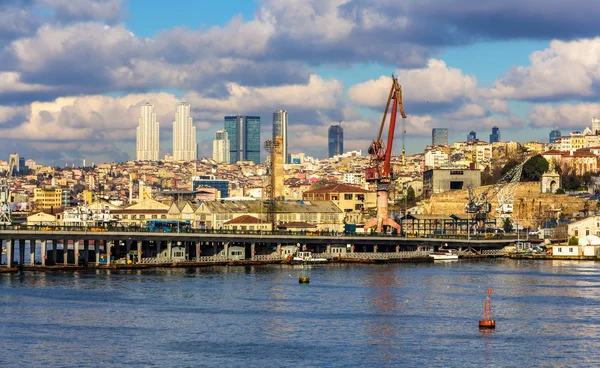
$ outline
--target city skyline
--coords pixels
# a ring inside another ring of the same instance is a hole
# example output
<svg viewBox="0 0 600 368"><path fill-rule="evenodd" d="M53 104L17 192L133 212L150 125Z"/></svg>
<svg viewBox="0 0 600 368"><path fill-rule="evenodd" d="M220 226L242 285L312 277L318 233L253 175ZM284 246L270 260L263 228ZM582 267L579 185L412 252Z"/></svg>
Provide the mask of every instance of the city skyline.
<svg viewBox="0 0 600 368"><path fill-rule="evenodd" d="M450 128L451 138L464 137L473 129L488 133L494 125L501 129L503 141L547 141L549 130L557 127L564 133L585 128L592 117L600 116L600 76L596 71L600 35L592 15L600 13L600 3L578 0L569 3L534 0L527 2L482 3L472 7L470 0L460 0L450 10L439 1L408 0L405 5L361 0L308 0L301 2L235 0L221 4L183 0L165 6L158 1L149 6L146 0L106 0L38 1L4 0L0 6L0 13L12 21L0 25L2 71L0 75L0 156L7 157L13 150L51 165L67 162L120 162L137 158L136 140L140 107L147 102L154 105L160 127L160 157L173 150L171 124L177 102L186 99L192 106L191 116L198 131L199 156L210 157L214 133L221 128L224 115L260 115L265 136L272 137L272 112L284 108L293 119L287 133L287 152L304 152L315 157L327 157L327 129L332 122L344 120L345 146L348 150L366 150L379 124L392 72L402 85L407 118L406 152L420 152L429 142L432 127ZM389 24L397 24L399 37L389 37Z"/></svg>

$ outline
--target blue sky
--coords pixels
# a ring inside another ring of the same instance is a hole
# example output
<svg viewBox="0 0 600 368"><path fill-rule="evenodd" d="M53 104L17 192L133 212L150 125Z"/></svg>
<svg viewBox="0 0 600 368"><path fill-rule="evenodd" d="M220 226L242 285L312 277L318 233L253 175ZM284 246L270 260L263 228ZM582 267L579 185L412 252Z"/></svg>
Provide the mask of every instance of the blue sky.
<svg viewBox="0 0 600 368"><path fill-rule="evenodd" d="M228 0L217 2L198 0L102 0L38 1L6 0L0 3L0 15L12 21L0 23L0 41L7 46L0 50L0 148L0 158L18 147L23 155L49 163L79 161L83 156L96 162L128 160L135 156L135 131L141 103L153 103L161 126L161 155L171 151L171 127L176 103L182 98L191 103L202 155L209 155L213 133L222 127L224 114L261 115L263 140L269 139L272 111L285 108L289 114L289 152L305 152L318 158L326 155L326 130L331 123L344 120L346 148L366 150L373 131L377 130L392 72L398 76L403 89L408 118L407 152L419 152L430 142L432 127L448 127L451 142L464 140L469 130L476 130L480 138L487 139L492 126L499 125L504 140L548 140L548 132L557 125L564 133L589 127L592 116L600 116L600 76L598 72L600 40L595 20L600 13L600 2L577 0L566 2L539 0L521 1L455 0L449 8L444 0L404 0Z"/></svg>

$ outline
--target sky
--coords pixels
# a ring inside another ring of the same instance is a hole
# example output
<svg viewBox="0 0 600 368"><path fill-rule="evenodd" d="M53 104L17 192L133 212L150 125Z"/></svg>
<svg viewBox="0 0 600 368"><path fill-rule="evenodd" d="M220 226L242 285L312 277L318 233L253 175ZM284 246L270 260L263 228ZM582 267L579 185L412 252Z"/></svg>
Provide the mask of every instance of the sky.
<svg viewBox="0 0 600 368"><path fill-rule="evenodd" d="M284 108L289 114L288 151L322 158L327 156L327 129L333 122L342 121L346 150L365 150L379 127L393 73L402 85L406 114L406 152L415 154L431 143L431 128L448 128L450 142L466 140L467 133L473 129L481 140L488 140L492 126L500 127L503 140L548 142L548 132L557 127L564 134L590 126L592 117L600 115L600 33L596 20L600 15L599 0L453 0L405 0L170 0L1 0L0 5L0 160L7 160L11 152L51 165L111 162L135 160L135 140L141 104L153 103L160 123L161 157L171 152L172 130L176 104L183 99L191 104L201 156L211 156L214 131L222 129L224 115L261 115L263 141L271 137L272 112ZM401 138L397 129L394 152L401 153Z"/></svg>

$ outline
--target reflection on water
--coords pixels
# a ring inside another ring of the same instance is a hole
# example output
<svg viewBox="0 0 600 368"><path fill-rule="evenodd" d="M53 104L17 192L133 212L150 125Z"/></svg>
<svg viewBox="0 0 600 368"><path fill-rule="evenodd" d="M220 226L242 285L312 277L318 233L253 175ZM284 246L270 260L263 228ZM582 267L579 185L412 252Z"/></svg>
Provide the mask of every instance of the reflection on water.
<svg viewBox="0 0 600 368"><path fill-rule="evenodd" d="M169 367L216 366L285 366L302 367L325 366L430 366L453 367L476 366L532 366L596 366L600 365L598 301L600 295L599 266L594 262L485 260L421 265L333 265L312 267L310 285L298 284L298 268L279 266L109 271L105 270L71 273L31 273L0 275L0 342L0 366L105 367L146 366ZM478 325L487 288L493 288L492 306L497 325L496 331L479 331Z"/></svg>

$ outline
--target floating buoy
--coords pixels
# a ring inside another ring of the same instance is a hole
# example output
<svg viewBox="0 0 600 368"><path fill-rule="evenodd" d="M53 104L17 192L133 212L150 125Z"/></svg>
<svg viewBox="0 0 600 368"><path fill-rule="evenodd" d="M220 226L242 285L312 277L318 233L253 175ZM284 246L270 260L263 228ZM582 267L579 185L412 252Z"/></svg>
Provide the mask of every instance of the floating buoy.
<svg viewBox="0 0 600 368"><path fill-rule="evenodd" d="M302 284L309 284L310 282L310 278L309 276L301 275L299 278L299 283Z"/></svg>
<svg viewBox="0 0 600 368"><path fill-rule="evenodd" d="M482 329L495 329L495 321L492 317L491 308L491 299L492 289L488 289L488 295L484 303L484 310L483 319L479 321L479 328Z"/></svg>

